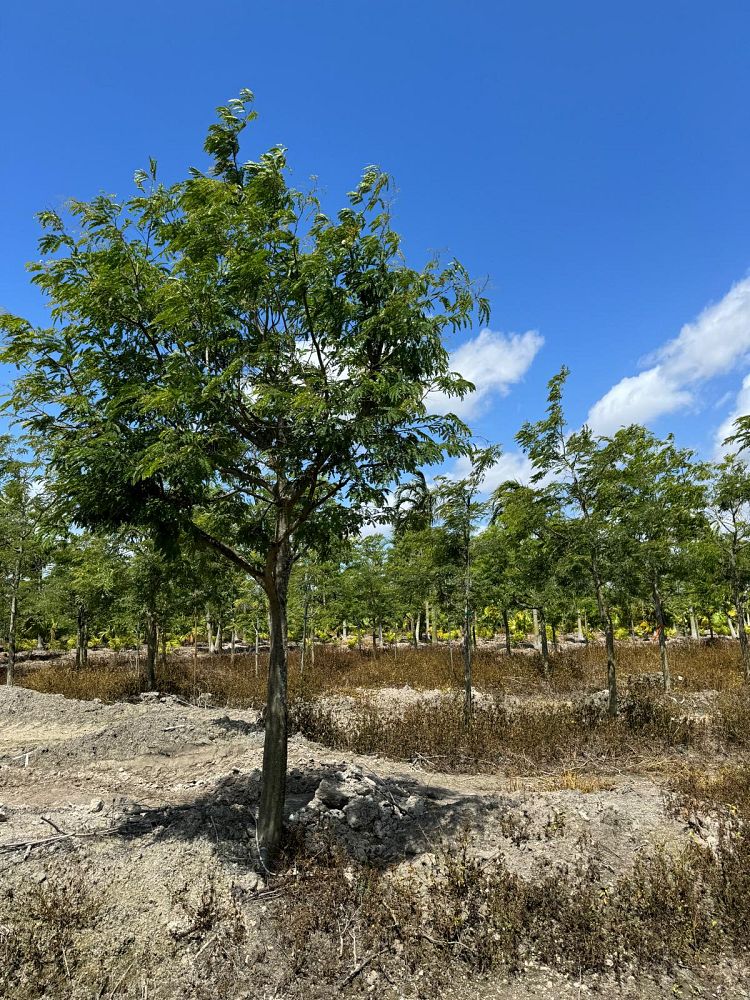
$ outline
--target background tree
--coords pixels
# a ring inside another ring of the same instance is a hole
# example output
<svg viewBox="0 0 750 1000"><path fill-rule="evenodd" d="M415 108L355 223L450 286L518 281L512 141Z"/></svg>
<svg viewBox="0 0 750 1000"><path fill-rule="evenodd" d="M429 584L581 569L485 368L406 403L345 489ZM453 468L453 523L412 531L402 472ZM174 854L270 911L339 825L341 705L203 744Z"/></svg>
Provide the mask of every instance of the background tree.
<svg viewBox="0 0 750 1000"><path fill-rule="evenodd" d="M692 451L677 448L671 436L662 442L642 426L634 425L618 431L602 448L601 455L611 486L609 493L611 517L610 533L622 533L619 546L622 557L620 575L631 570L629 592L651 598L656 619L664 688L669 689L671 685L666 643L665 587L675 590L680 568L680 550L698 534L703 514L705 495L699 476L701 470L692 463Z"/></svg>
<svg viewBox="0 0 750 1000"><path fill-rule="evenodd" d="M720 577L726 584L735 610L743 673L746 682L750 680L750 646L745 625L746 601L747 586L750 581L750 471L746 464L733 455L729 455L716 466L714 477L710 485L708 510L714 529L715 560Z"/></svg>
<svg viewBox="0 0 750 1000"><path fill-rule="evenodd" d="M517 435L517 440L532 462L535 472L532 480L537 483L550 477L557 494L559 507L567 512L576 527L574 543L584 569L589 574L596 599L599 617L605 633L609 698L609 713L614 716L618 711L613 612L609 584L614 576L618 558L610 523L608 467L603 459L600 444L587 426L575 432L568 429L562 405L564 385L569 372L564 366L549 382L547 417L534 423L526 422Z"/></svg>
<svg viewBox="0 0 750 1000"><path fill-rule="evenodd" d="M480 498L480 492L487 471L498 459L500 452L497 446L483 448L472 448L470 452L471 469L468 475L458 480L439 477L436 495L436 510L443 538L445 563L452 569L454 577L452 589L456 603L460 603L462 615L462 650L464 669L464 725L468 729L472 722L472 627L474 616L474 595L471 556L472 535L476 527L486 516L489 510L489 502Z"/></svg>

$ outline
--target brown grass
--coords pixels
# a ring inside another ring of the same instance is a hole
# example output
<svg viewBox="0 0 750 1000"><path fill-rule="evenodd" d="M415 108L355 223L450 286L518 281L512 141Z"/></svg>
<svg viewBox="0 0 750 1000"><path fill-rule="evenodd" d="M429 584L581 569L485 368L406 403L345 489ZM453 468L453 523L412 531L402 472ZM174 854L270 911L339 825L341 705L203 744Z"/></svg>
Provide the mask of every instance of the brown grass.
<svg viewBox="0 0 750 1000"><path fill-rule="evenodd" d="M458 648L453 649L453 665L447 645L397 648L377 652L318 645L314 662L301 675L299 650L290 651L289 679L291 697L311 698L322 693L406 685L416 689L456 689L462 686L462 668ZM552 654L552 676L547 680L542 676L540 656L532 652L518 653L508 657L496 646L479 646L474 656L474 681L476 688L500 694L561 696L598 690L606 686L606 662L603 646L592 644ZM210 692L216 704L238 707L263 705L265 699L267 653L261 654L257 678L252 654L238 654L232 664L229 654L210 656L202 652L195 667L189 648L169 656L166 666L157 666L158 689L192 700L200 692ZM134 653L93 653L89 668L76 672L69 657L41 665L27 664L18 665L18 683L36 690L89 700L95 698L108 702L130 698L143 689L143 679L134 672ZM742 684L737 644L726 640L673 643L669 649L672 672L678 689L688 691L708 689L731 692ZM659 673L658 650L654 643L618 643L618 668L622 684L631 675ZM4 669L0 666L0 683L4 682Z"/></svg>

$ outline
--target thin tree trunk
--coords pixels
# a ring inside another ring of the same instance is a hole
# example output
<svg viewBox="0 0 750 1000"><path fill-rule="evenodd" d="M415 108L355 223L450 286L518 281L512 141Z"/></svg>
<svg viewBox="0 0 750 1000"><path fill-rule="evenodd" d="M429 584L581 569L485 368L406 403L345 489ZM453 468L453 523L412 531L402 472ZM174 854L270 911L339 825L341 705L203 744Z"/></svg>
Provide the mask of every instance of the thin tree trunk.
<svg viewBox="0 0 750 1000"><path fill-rule="evenodd" d="M537 607L532 609L533 631L533 644L536 649L540 649L540 635L538 611Z"/></svg>
<svg viewBox="0 0 750 1000"><path fill-rule="evenodd" d="M309 602L306 598L304 605L302 639L302 646L300 662L300 674L304 673L306 653L309 606Z"/></svg>
<svg viewBox="0 0 750 1000"><path fill-rule="evenodd" d="M729 626L730 637L736 640L738 636L733 621L730 615L727 615L728 626Z"/></svg>
<svg viewBox="0 0 750 1000"><path fill-rule="evenodd" d="M287 612L288 585L292 561L291 547L286 532L286 526L282 519L277 528L277 536L281 536L272 562L268 567L264 584L269 603L270 631L270 645L261 792L257 824L257 831L261 862L266 868L273 862L280 845L286 784L288 719L287 712L287 665L288 661Z"/></svg>
<svg viewBox="0 0 750 1000"><path fill-rule="evenodd" d="M141 662L141 645L140 622L136 626L136 639L135 662L136 675L140 678Z"/></svg>
<svg viewBox="0 0 750 1000"><path fill-rule="evenodd" d="M254 660L254 669L256 679L259 675L259 630L257 621L256 619L255 626Z"/></svg>
<svg viewBox="0 0 750 1000"><path fill-rule="evenodd" d="M693 639L699 639L700 637L697 620L694 609L691 605L689 612L690 625L691 637Z"/></svg>
<svg viewBox="0 0 750 1000"><path fill-rule="evenodd" d="M472 657L471 634L471 622L470 611L467 605L465 610L462 643L462 650L464 670L464 727L467 731L471 727L472 715Z"/></svg>
<svg viewBox="0 0 750 1000"><path fill-rule="evenodd" d="M77 608L76 621L77 628L76 643L76 668L80 669L87 666L88 654L88 627L86 607L80 604Z"/></svg>
<svg viewBox="0 0 750 1000"><path fill-rule="evenodd" d="M215 641L215 650L217 654L223 654L223 630L222 621L217 622Z"/></svg>
<svg viewBox="0 0 750 1000"><path fill-rule="evenodd" d="M750 647L746 630L744 626L744 604L742 595L739 587L735 585L733 595L737 618L737 630L741 654L741 659L744 678L746 682L750 681Z"/></svg>
<svg viewBox="0 0 750 1000"><path fill-rule="evenodd" d="M196 616L194 619L193 642L193 698L197 698L197 679L198 657L198 620Z"/></svg>
<svg viewBox="0 0 750 1000"><path fill-rule="evenodd" d="M13 687L15 676L17 619L18 617L18 591L20 583L21 569L20 560L15 565L11 584L12 588L9 627L8 657L6 675L6 684Z"/></svg>
<svg viewBox="0 0 750 1000"><path fill-rule="evenodd" d="M425 635L427 643L431 642L431 628L430 611L429 602L425 599Z"/></svg>
<svg viewBox="0 0 750 1000"><path fill-rule="evenodd" d="M546 627L546 619L544 610L541 606L538 610L538 623L540 639L540 646L542 658L542 664L544 677L548 678L550 674L549 654Z"/></svg>
<svg viewBox="0 0 750 1000"><path fill-rule="evenodd" d="M579 641L584 641L584 635L580 611L577 611L577 637Z"/></svg>
<svg viewBox="0 0 750 1000"><path fill-rule="evenodd" d="M618 705L617 682L615 651L614 626L611 615L607 614L606 621L605 636L605 640L607 659L607 676L609 696L608 709L610 716L615 717L618 713Z"/></svg>
<svg viewBox="0 0 750 1000"><path fill-rule="evenodd" d="M556 624L555 624L554 619L551 623L552 645L553 651L558 652L558 645Z"/></svg>
<svg viewBox="0 0 750 1000"><path fill-rule="evenodd" d="M212 624L211 620L207 616L206 621L206 629L208 650L209 654L213 654L215 652L214 648Z"/></svg>
<svg viewBox="0 0 750 1000"><path fill-rule="evenodd" d="M653 597L656 616L660 655L660 659L663 683L665 691L671 690L671 678L667 653L664 612L660 592L658 587L658 583L654 580L653 589Z"/></svg>
<svg viewBox="0 0 750 1000"><path fill-rule="evenodd" d="M419 642L419 634L421 626L421 611L417 614L414 625L413 643L415 649L418 648Z"/></svg>
<svg viewBox="0 0 750 1000"><path fill-rule="evenodd" d="M156 689L156 676L155 669L157 653L157 623L156 618L153 612L147 610L145 627L146 649L145 682L147 691L152 691Z"/></svg>
<svg viewBox="0 0 750 1000"><path fill-rule="evenodd" d="M233 623L231 633L230 658L230 664L233 666L235 662L236 648L237 634L237 630L235 625Z"/></svg>
<svg viewBox="0 0 750 1000"><path fill-rule="evenodd" d="M507 609L503 608L502 613L503 623L505 638L505 645L506 653L508 656L512 655L512 649L510 633L509 620Z"/></svg>

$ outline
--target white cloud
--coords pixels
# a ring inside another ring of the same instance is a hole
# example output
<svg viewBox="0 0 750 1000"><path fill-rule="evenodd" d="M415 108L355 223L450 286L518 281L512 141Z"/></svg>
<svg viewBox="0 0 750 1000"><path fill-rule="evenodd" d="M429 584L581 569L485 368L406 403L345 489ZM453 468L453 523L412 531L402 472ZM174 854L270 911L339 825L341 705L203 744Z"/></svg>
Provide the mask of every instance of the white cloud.
<svg viewBox="0 0 750 1000"><path fill-rule="evenodd" d="M623 378L592 406L587 421L595 432L607 434L631 423L645 423L667 413L686 408L695 401L694 389L699 384L727 372L744 361L750 350L750 277L736 284L718 303L710 305L691 323L685 325L677 336L665 344L647 359L650 366L638 375Z"/></svg>
<svg viewBox="0 0 750 1000"><path fill-rule="evenodd" d="M520 452L502 453L498 460L487 472L482 487L482 494L489 495L502 484L510 480L527 484L530 480L533 470L530 460ZM468 456L461 456L455 463L449 473L450 479L459 479L467 477L471 470L471 463Z"/></svg>
<svg viewBox="0 0 750 1000"><path fill-rule="evenodd" d="M428 411L432 413L443 413L452 412L464 419L476 416L491 400L494 395L506 395L512 385L522 380L544 342L543 337L536 331L531 330L521 334L504 334L484 328L478 335L456 349L450 356L450 369L458 373L475 385L475 391L461 399L448 397L438 392L428 394L425 401Z"/></svg>
<svg viewBox="0 0 750 1000"><path fill-rule="evenodd" d="M715 436L715 458L719 459L729 452L737 450L737 445L725 445L724 441L735 432L734 423L737 418L744 415L750 414L750 374L745 376L741 388L737 394L733 408L717 430Z"/></svg>
<svg viewBox="0 0 750 1000"><path fill-rule="evenodd" d="M596 433L607 434L613 433L620 427L634 423L645 424L658 417L689 405L693 398L691 392L673 383L660 364L635 376L625 377L608 391L603 397L594 404L589 412L587 423Z"/></svg>

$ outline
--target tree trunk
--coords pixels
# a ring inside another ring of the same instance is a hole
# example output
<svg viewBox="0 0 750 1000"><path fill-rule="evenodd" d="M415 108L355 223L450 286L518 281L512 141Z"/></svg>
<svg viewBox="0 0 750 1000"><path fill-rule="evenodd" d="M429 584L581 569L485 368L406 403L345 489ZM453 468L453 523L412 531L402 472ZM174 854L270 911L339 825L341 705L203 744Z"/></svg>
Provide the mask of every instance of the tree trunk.
<svg viewBox="0 0 750 1000"><path fill-rule="evenodd" d="M506 653L509 657L512 653L511 639L510 635L509 620L507 609L503 608L502 614L505 637L505 645Z"/></svg>
<svg viewBox="0 0 750 1000"><path fill-rule="evenodd" d="M605 641L607 657L607 676L609 696L608 711L611 717L617 716L618 712L618 700L615 650L614 627L611 615L607 614L605 633Z"/></svg>
<svg viewBox="0 0 750 1000"><path fill-rule="evenodd" d="M464 727L467 731L471 727L472 715L472 656L471 633L471 615L468 605L465 610L462 643L462 650L464 670Z"/></svg>
<svg viewBox="0 0 750 1000"><path fill-rule="evenodd" d="M730 635L731 638L736 639L737 637L737 632L735 629L733 621L730 615L727 615L727 618Z"/></svg>
<svg viewBox="0 0 750 1000"><path fill-rule="evenodd" d="M580 611L577 614L577 637L579 641L584 641L584 635Z"/></svg>
<svg viewBox="0 0 750 1000"><path fill-rule="evenodd" d="M193 699L197 699L197 679L198 657L198 621L197 616L194 618L193 641Z"/></svg>
<svg viewBox="0 0 750 1000"><path fill-rule="evenodd" d="M694 609L691 605L689 612L691 639L699 639L700 637L697 620Z"/></svg>
<svg viewBox="0 0 750 1000"><path fill-rule="evenodd" d="M255 623L254 661L254 669L256 679L259 675L259 630L257 620Z"/></svg>
<svg viewBox="0 0 750 1000"><path fill-rule="evenodd" d="M540 646L542 658L542 665L544 677L548 678L550 674L549 654L546 627L546 619L544 610L541 606L538 610L538 622L540 641Z"/></svg>
<svg viewBox="0 0 750 1000"><path fill-rule="evenodd" d="M302 639L302 646L300 662L300 674L304 673L306 653L309 607L309 602L306 598L304 605Z"/></svg>
<svg viewBox="0 0 750 1000"><path fill-rule="evenodd" d="M230 662L232 666L234 665L236 652L237 630L233 623L231 634L230 657Z"/></svg>
<svg viewBox="0 0 750 1000"><path fill-rule="evenodd" d="M741 591L737 585L735 585L733 594L734 602L737 618L737 630L741 654L741 659L744 678L746 682L750 681L750 647L746 630L744 626L744 603Z"/></svg>
<svg viewBox="0 0 750 1000"><path fill-rule="evenodd" d="M413 641L414 649L418 648L419 642L419 634L421 626L421 612L419 612L416 617L414 625Z"/></svg>
<svg viewBox="0 0 750 1000"><path fill-rule="evenodd" d="M538 612L537 608L532 608L533 630L533 644L536 649L540 649L540 636Z"/></svg>
<svg viewBox="0 0 750 1000"><path fill-rule="evenodd" d="M141 646L140 623L138 623L136 630L136 636L135 665L137 677L140 677L141 659Z"/></svg>
<svg viewBox="0 0 750 1000"><path fill-rule="evenodd" d="M38 632L36 647L38 651L44 650L44 639L42 634Z"/></svg>
<svg viewBox="0 0 750 1000"><path fill-rule="evenodd" d="M19 561L14 569L12 581L12 587L9 627L8 657L6 675L6 684L11 687L14 683L14 678L16 658L16 640L18 609L18 592L20 581L21 568Z"/></svg>
<svg viewBox="0 0 750 1000"><path fill-rule="evenodd" d="M664 611L661 597L657 581L653 582L653 596L657 625L660 655L660 659L663 683L665 691L671 690L671 678L668 660L666 642Z"/></svg>
<svg viewBox="0 0 750 1000"><path fill-rule="evenodd" d="M223 629L222 622L218 621L216 629L215 642L215 651L218 655L223 653Z"/></svg>
<svg viewBox="0 0 750 1000"><path fill-rule="evenodd" d="M558 652L558 645L556 624L555 624L554 619L551 623L552 647L554 652Z"/></svg>
<svg viewBox="0 0 750 1000"><path fill-rule="evenodd" d="M145 628L146 650L145 680L146 686L146 690L151 691L156 690L156 676L155 669L157 653L157 622L154 613L149 611L146 615Z"/></svg>
<svg viewBox="0 0 750 1000"><path fill-rule="evenodd" d="M78 605L76 615L77 634L76 637L76 668L79 669L87 666L88 652L88 625L86 608L82 605Z"/></svg>
<svg viewBox="0 0 750 1000"><path fill-rule="evenodd" d="M214 653L213 632L211 619L207 617L206 620L206 625L207 643L209 655Z"/></svg>
<svg viewBox="0 0 750 1000"><path fill-rule="evenodd" d="M291 568L290 542L286 539L279 544L273 564L269 569L264 584L269 603L270 625L270 644L261 791L257 828L261 862L266 868L272 863L280 845L286 785L288 717L287 712L287 669L288 657L287 604L289 576Z"/></svg>

